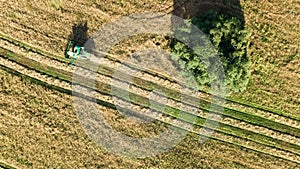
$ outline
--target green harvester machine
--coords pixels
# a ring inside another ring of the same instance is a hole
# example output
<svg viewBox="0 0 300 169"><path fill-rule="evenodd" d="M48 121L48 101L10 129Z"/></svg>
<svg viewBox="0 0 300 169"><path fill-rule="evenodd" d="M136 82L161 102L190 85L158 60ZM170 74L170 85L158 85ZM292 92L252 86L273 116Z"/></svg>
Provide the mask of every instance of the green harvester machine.
<svg viewBox="0 0 300 169"><path fill-rule="evenodd" d="M77 59L77 58L88 59L90 55L89 53L84 50L84 47L78 46L74 44L74 40L69 40L68 43L65 54L65 58L69 59L73 59L72 60L70 64L71 67Z"/></svg>

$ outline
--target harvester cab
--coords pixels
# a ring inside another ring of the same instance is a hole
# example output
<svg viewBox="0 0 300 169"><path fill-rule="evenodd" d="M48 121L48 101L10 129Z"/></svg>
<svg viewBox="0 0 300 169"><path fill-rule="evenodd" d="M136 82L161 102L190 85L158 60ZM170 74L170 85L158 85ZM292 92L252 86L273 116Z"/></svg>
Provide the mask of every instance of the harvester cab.
<svg viewBox="0 0 300 169"><path fill-rule="evenodd" d="M90 54L84 50L84 47L79 46L75 45L73 40L69 40L65 54L65 58L69 59L73 59L72 60L70 64L70 66L72 66L76 60L77 58L88 59Z"/></svg>

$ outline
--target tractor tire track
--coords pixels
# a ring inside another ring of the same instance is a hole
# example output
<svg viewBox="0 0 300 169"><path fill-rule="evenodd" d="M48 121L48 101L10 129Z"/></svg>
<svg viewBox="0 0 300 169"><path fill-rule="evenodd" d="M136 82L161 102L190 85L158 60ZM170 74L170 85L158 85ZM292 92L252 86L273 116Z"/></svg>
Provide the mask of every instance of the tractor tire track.
<svg viewBox="0 0 300 169"><path fill-rule="evenodd" d="M36 77L40 78L42 77L38 76ZM27 74L29 72L24 72ZM103 98L102 95L101 98ZM7 62L6 65L8 64ZM4 61L3 60L3 62L4 62Z"/></svg>
<svg viewBox="0 0 300 169"><path fill-rule="evenodd" d="M287 142L300 145L300 142L298 138L289 135L274 131L270 129L246 123L238 119L234 119L225 116L221 122L225 124L247 130L254 131L257 133L263 134L267 136L271 137ZM29 51L25 53L27 57L40 63L43 63L56 68L66 71L70 74L74 70L62 63L54 61L49 58L41 56L35 53ZM208 112L201 110L199 110L197 106L191 107L191 105L182 105L177 101L167 99L166 105L184 110L184 111L191 112L203 118L207 117ZM151 93L151 92L142 89L131 85L129 92L138 93L142 96L147 98ZM98 73L96 79L103 83L110 84L113 82L112 78ZM10 46L6 43L6 47L11 50L13 50L20 55L24 54L25 50L17 50L16 51L17 47L13 45ZM85 76L91 72L89 72L80 68L76 68L78 69L77 73L82 76ZM120 86L125 86L126 89L126 81L118 84ZM155 94L158 99L161 98L159 95Z"/></svg>
<svg viewBox="0 0 300 169"><path fill-rule="evenodd" d="M300 122L297 120L293 119L271 112L267 110L260 109L256 109L253 107L243 104L236 104L232 101L228 101L230 102L227 102L225 107L227 107L234 110L241 110L247 112L251 112L251 114L261 117L271 120L273 120L276 122L288 125L296 128L300 128ZM195 95L193 96L199 98L206 101L207 102L209 102L209 99L206 99L210 97L211 96L207 93L203 92L201 94ZM61 64L59 67L62 69L69 68L65 66L64 65L64 64ZM51 63L51 60L46 59L45 58L43 59L40 58L40 62L41 61L45 59L48 63ZM112 63L108 60L108 61L105 63L111 66L114 63ZM34 59L38 58L38 55L35 56L30 58ZM175 90L180 87L177 86L173 87L175 88L171 88ZM148 82L150 81L146 78L143 79ZM144 77L145 75L146 74L142 74L141 77ZM189 95L191 95L194 93L190 92ZM155 78L151 80L157 80L157 78ZM161 82L165 83L167 82L163 81ZM169 87L169 85L171 83L167 83ZM162 85L164 84L159 84Z"/></svg>
<svg viewBox="0 0 300 169"><path fill-rule="evenodd" d="M249 143L249 141L240 139L235 137L231 137L227 135L218 134L214 133L213 137L209 137L212 139L231 144L240 146L240 147L248 149L252 151L258 152L281 159L286 160L299 164L299 156L295 156L287 152L273 148L270 148L260 147L264 149L263 151L258 149L257 148L257 144ZM17 66L14 64L11 65L15 67L14 68L10 68L3 65L0 65L2 69L4 69L14 73L20 76L28 78L39 84L68 94L72 94L72 90L67 89L54 85L50 84L47 82L42 81L38 78L35 78L22 73L14 69L17 67L22 69L21 66ZM175 120L171 118L168 118L161 116L158 119L162 121L167 124L172 124L172 125L180 127L182 130L182 122ZM206 137L210 135L203 134L203 133L202 129L197 128L199 129L188 130L191 132L203 136L201 137ZM93 99L79 93L75 95L82 98L83 98L87 101L89 101L93 100ZM100 102L97 98L97 103L105 103L107 107L109 107L115 109L114 105L101 101ZM268 153L265 151L272 151L272 153ZM137 107L133 107L133 109L137 110ZM171 120L174 123L170 123Z"/></svg>
<svg viewBox="0 0 300 169"><path fill-rule="evenodd" d="M258 131L258 133L265 134L265 135L289 142L295 144L299 144L298 138L283 134L279 132L275 132L269 129L245 123L238 120L225 117L222 122L223 123L229 125L230 125L241 128L247 130L252 129L249 131ZM141 94L145 97L149 95L149 92L144 92L141 90L137 88L133 87L134 90L129 91L135 93L139 93ZM99 75L97 76L101 78L97 78L104 80L101 82L106 82L106 83L111 81L112 80L102 75ZM197 112L197 111L193 113L204 118L207 116L207 111L205 114L203 111ZM174 106L178 108L178 103L172 102L169 101L168 106ZM183 107L183 110L191 112L193 112L193 108L189 107ZM67 66L61 65L62 68L66 68L65 71L67 68L70 69ZM37 59L37 61L44 60L42 59ZM44 64L50 63L52 63L48 61ZM20 55L23 52L25 51L20 51ZM31 56L31 55L27 53L27 56ZM84 70L82 70L78 72L84 72ZM56 67L56 64L53 64L54 67ZM14 49L16 48L12 46ZM83 73L84 75L87 73Z"/></svg>

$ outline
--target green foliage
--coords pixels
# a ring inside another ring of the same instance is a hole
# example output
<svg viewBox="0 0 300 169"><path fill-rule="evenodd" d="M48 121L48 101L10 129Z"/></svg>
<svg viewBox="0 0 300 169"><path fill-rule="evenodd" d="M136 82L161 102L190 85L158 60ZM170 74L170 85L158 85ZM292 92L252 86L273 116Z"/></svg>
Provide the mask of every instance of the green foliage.
<svg viewBox="0 0 300 169"><path fill-rule="evenodd" d="M177 40L172 44L171 57L173 61L179 64L180 69L190 71L193 73L198 83L200 88L204 86L208 86L218 77L210 77L208 71L211 72L218 67L211 61L216 57L215 53L219 54L226 77L225 83L229 92L237 92L245 90L249 80L251 63L247 56L247 48L249 44L249 39L252 31L244 29L243 23L235 17L227 16L213 11L209 11L201 17L185 20L184 24L176 30L176 39L181 39L183 42ZM195 25L204 33L209 37L210 42L205 41L205 37L202 35L194 35L189 37L192 32L192 28L191 25ZM200 46L194 46L192 50L184 44L196 45L191 43L197 39L202 39L205 43ZM200 60L200 57L196 53L201 54L201 58L205 58L211 62L205 62L204 60ZM206 43L212 43L215 49L210 49Z"/></svg>

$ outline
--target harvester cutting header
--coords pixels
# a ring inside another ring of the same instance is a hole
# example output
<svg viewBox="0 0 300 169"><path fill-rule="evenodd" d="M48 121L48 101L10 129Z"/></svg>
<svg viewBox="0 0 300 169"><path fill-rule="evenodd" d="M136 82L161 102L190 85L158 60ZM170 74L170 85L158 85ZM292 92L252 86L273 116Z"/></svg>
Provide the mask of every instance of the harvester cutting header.
<svg viewBox="0 0 300 169"><path fill-rule="evenodd" d="M88 39L88 32L87 21L83 22L73 25L72 29L72 33L70 35L68 39L69 39L66 47L65 54L65 58L71 60L70 65L71 66L73 65L75 61L79 58L84 59L88 59L89 55L90 55L84 48L84 46Z"/></svg>
<svg viewBox="0 0 300 169"><path fill-rule="evenodd" d="M73 59L72 60L70 64L71 67L73 65L77 58L88 59L88 58L90 54L83 49L85 48L77 45L75 45L74 40L69 40L68 43L67 48L65 54L65 58L69 59Z"/></svg>

